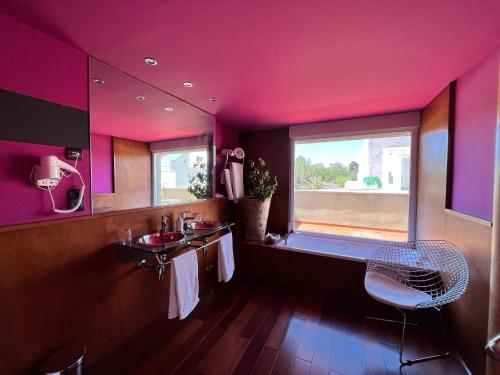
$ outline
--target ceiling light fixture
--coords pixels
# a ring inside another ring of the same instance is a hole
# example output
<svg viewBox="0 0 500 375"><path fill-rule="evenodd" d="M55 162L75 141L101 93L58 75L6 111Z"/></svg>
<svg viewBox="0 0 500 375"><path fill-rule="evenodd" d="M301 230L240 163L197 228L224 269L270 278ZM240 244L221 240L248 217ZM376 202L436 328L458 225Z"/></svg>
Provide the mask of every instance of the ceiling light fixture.
<svg viewBox="0 0 500 375"><path fill-rule="evenodd" d="M145 57L144 60L146 64L154 66L158 64L157 60L151 57Z"/></svg>
<svg viewBox="0 0 500 375"><path fill-rule="evenodd" d="M185 82L183 83L184 87L188 88L192 88L193 87L193 83L191 82Z"/></svg>
<svg viewBox="0 0 500 375"><path fill-rule="evenodd" d="M143 100L147 99L143 96L139 96L141 95L134 97L138 100Z"/></svg>
<svg viewBox="0 0 500 375"><path fill-rule="evenodd" d="M104 80L103 80L99 78L94 78L92 79L94 83L99 84L104 84Z"/></svg>
<svg viewBox="0 0 500 375"><path fill-rule="evenodd" d="M215 97L210 97L208 100L211 102L217 102L218 99Z"/></svg>
<svg viewBox="0 0 500 375"><path fill-rule="evenodd" d="M169 112L175 111L174 110L174 109L170 107L165 108L165 110Z"/></svg>

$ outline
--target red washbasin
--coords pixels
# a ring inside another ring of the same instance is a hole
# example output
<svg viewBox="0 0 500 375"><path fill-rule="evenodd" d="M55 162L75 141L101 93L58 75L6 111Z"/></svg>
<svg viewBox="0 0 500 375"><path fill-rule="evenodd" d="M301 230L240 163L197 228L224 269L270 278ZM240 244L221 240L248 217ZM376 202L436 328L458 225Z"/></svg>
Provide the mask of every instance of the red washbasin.
<svg viewBox="0 0 500 375"><path fill-rule="evenodd" d="M151 247L157 247L169 245L174 245L179 244L185 239L185 235L183 233L175 232L166 232L162 233L157 233L153 234L145 235L137 239L136 243L146 246Z"/></svg>

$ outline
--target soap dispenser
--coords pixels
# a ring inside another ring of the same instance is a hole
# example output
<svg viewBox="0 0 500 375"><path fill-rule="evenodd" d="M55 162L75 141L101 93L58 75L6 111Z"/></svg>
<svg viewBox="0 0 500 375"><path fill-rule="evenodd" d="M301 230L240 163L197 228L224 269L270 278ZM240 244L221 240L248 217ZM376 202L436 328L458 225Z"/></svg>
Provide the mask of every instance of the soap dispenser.
<svg viewBox="0 0 500 375"><path fill-rule="evenodd" d="M178 217L176 221L176 231L179 232L183 233L184 231L184 220L185 214L184 212L180 212Z"/></svg>

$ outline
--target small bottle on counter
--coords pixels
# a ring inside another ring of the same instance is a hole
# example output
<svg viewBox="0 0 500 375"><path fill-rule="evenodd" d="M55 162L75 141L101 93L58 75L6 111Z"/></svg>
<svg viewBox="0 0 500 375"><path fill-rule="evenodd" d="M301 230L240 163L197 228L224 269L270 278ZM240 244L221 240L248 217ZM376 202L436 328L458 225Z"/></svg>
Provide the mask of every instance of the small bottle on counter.
<svg viewBox="0 0 500 375"><path fill-rule="evenodd" d="M184 231L184 218L185 214L184 212L180 212L178 217L176 221L176 231L179 232L183 233Z"/></svg>

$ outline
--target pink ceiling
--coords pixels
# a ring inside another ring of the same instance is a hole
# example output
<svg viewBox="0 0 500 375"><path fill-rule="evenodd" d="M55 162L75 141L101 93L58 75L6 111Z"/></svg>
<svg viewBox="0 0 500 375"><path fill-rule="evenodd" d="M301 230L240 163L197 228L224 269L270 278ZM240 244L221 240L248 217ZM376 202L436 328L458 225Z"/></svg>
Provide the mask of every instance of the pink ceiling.
<svg viewBox="0 0 500 375"><path fill-rule="evenodd" d="M457 78L500 42L500 0L424 0L416 1L386 0L339 1L317 0L190 1L78 0L18 0L1 2L0 10L75 46L100 59L216 115L219 121L241 127L254 128L401 111L421 108L449 82ZM144 65L144 56L155 56L160 63L154 67ZM195 88L187 89L181 84L185 81L193 81ZM207 101L213 95L220 100L215 103Z"/></svg>
<svg viewBox="0 0 500 375"><path fill-rule="evenodd" d="M149 142L151 141L191 137L213 132L214 120L213 116L186 103L156 88L134 78L125 73L95 59L90 59L89 71L91 132L95 133L115 136ZM104 81L102 85L93 82L93 78L98 78ZM135 96L143 96L146 100L137 100ZM175 110L169 112L164 109L168 107Z"/></svg>

